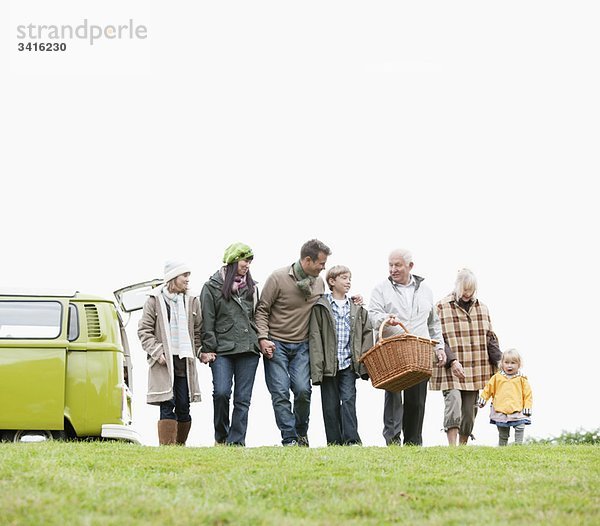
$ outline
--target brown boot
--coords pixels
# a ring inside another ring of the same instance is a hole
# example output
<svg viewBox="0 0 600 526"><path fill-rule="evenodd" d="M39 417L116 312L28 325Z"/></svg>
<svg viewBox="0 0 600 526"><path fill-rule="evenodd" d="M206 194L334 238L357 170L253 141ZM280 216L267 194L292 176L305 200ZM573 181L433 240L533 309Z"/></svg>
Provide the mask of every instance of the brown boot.
<svg viewBox="0 0 600 526"><path fill-rule="evenodd" d="M181 445L185 445L187 439L190 431L191 425L191 420L186 422L177 422L176 444Z"/></svg>
<svg viewBox="0 0 600 526"><path fill-rule="evenodd" d="M177 421L170 419L162 419L158 421L158 427L159 445L171 445L176 443L177 427Z"/></svg>

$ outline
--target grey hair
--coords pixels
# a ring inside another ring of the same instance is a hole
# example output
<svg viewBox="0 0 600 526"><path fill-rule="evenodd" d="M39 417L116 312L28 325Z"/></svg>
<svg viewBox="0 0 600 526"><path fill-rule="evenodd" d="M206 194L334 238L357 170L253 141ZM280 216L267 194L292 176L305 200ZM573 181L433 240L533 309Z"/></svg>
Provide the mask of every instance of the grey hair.
<svg viewBox="0 0 600 526"><path fill-rule="evenodd" d="M462 268L464 269L459 270L456 279L454 292L455 292L456 297L460 299L463 296L465 289L473 289L475 294L477 290L477 280L473 272L466 268Z"/></svg>
<svg viewBox="0 0 600 526"><path fill-rule="evenodd" d="M409 250L401 248L397 248L399 249L394 249L389 255L389 259L391 260L394 256L402 258L403 260L407 265L413 262L413 258L412 254Z"/></svg>

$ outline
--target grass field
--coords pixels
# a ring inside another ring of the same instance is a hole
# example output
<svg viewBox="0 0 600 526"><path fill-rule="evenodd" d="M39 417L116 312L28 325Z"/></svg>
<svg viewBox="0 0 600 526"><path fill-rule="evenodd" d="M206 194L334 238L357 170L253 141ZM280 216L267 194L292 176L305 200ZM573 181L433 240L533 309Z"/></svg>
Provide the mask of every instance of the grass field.
<svg viewBox="0 0 600 526"><path fill-rule="evenodd" d="M291 448L213 448L149 447L107 442L67 443L49 442L34 444L0 444L0 525L124 525L135 524L180 525L207 524L211 525L258 524L272 525L355 524L384 525L388 524L477 525L503 524L600 525L600 446L529 445L498 448L472 446L456 448L375 447Z"/></svg>

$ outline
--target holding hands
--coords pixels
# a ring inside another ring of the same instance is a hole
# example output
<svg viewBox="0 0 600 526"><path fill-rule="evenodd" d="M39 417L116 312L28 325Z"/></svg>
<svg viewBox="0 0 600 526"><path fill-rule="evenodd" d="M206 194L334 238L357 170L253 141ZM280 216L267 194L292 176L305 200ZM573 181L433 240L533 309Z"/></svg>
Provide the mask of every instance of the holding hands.
<svg viewBox="0 0 600 526"><path fill-rule="evenodd" d="M259 341L261 352L265 358L270 359L273 357L273 354L275 350L275 343L267 339L263 339Z"/></svg>
<svg viewBox="0 0 600 526"><path fill-rule="evenodd" d="M200 355L200 359L201 363L208 364L214 362L216 359L216 353L212 352L202 352Z"/></svg>

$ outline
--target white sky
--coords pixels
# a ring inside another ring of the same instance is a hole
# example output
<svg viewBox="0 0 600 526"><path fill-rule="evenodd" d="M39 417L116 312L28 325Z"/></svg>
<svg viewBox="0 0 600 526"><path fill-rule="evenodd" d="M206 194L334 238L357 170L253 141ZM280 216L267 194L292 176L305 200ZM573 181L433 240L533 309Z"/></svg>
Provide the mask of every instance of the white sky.
<svg viewBox="0 0 600 526"><path fill-rule="evenodd" d="M133 282L160 277L165 259L182 258L192 264L195 290L219 267L225 246L240 239L254 247L253 276L262 283L273 269L293 262L305 240L317 236L334 250L328 264L346 263L353 271L353 289L368 301L372 287L387 275L387 256L391 249L405 246L415 254L415 273L424 276L438 299L451 290L457 268L468 266L479 276L479 298L488 305L502 347L521 350L534 395L534 423L525 433L540 437L600 426L595 379L599 291L597 245L600 97L598 14L596 2L320 2L213 2L9 2L2 7L0 56L4 74L0 87L3 256L0 260L0 284L68 288L104 295ZM67 52L17 52L17 25L80 25L86 17L91 25L144 24L149 36L144 40L67 41ZM155 444L158 408L145 405L146 366L136 336L137 315L127 327L135 356L135 424L146 444ZM261 365L256 378L247 441L250 446L280 443ZM383 392L361 381L358 394L359 431L365 445L382 445ZM201 367L203 403L194 405L190 445L212 445L212 386L209 368ZM444 444L442 394L430 391L424 427L425 445ZM325 445L318 387L314 389L309 437L313 446ZM497 430L488 423L486 407L475 425L476 444L496 444Z"/></svg>

